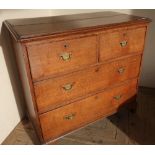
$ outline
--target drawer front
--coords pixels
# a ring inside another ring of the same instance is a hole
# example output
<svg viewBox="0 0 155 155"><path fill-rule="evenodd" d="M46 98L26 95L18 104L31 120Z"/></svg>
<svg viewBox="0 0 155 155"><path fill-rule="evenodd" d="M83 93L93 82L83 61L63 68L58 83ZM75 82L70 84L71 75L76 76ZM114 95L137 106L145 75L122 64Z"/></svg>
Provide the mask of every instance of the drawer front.
<svg viewBox="0 0 155 155"><path fill-rule="evenodd" d="M140 27L142 28L131 29L125 30L127 29L122 29L118 31L106 33L101 35L100 38L100 61L108 60L109 59L118 57L134 53L141 53L143 50L145 36L146 28L144 27Z"/></svg>
<svg viewBox="0 0 155 155"><path fill-rule="evenodd" d="M133 97L136 93L136 91L137 79L134 79L125 84L115 88L97 94L93 96L87 98L80 101L75 102L66 106L62 107L46 113L39 116L40 118L41 126L43 134L44 140L47 141L50 139L54 139L60 136L85 125L102 117L105 116L109 115L117 111L117 108L126 101Z"/></svg>
<svg viewBox="0 0 155 155"><path fill-rule="evenodd" d="M38 109L40 113L45 112L50 109L53 109L62 105L66 104L66 102L70 102L69 100L75 99L96 91L99 90L103 89L116 84L119 82L127 80L131 78L137 77L139 72L139 64L140 66L141 57L139 56L135 56L137 57L132 57L125 59L106 64L94 67L89 68L89 69L76 72L64 76L38 82L34 84L35 92L35 94L37 102Z"/></svg>
<svg viewBox="0 0 155 155"><path fill-rule="evenodd" d="M59 73L71 71L81 67L95 63L96 63L97 59L97 55L96 53L97 51L96 46L97 48L96 36L88 36L90 37L86 37L75 39L63 41L54 42L50 43L39 44L33 45L27 45L28 54L29 58L31 71L33 80L35 81L50 77L51 76L55 74L59 74Z"/></svg>

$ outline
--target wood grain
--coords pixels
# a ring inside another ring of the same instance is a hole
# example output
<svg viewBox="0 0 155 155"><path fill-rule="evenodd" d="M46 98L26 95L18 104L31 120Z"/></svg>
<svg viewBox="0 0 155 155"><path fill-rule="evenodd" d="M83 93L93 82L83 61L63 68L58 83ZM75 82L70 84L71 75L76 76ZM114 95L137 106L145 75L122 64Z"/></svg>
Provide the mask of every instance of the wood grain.
<svg viewBox="0 0 155 155"><path fill-rule="evenodd" d="M42 132L40 127L40 123L38 117L37 111L37 107L35 102L35 98L34 94L32 81L31 78L31 74L30 72L28 60L26 51L22 45L18 43L13 40L12 40L14 51L16 56L16 60L18 65L18 69L22 85L25 99L27 104L26 105L27 109L26 110L28 111L30 120L31 120L33 125L34 125L36 132L40 140L40 142L43 142ZM20 93L22 93L21 91Z"/></svg>
<svg viewBox="0 0 155 155"><path fill-rule="evenodd" d="M127 27L125 28L112 30L114 31L110 33L108 32L100 35L100 61L103 61L114 58L126 55L133 53L142 53L143 49L144 42L145 36L146 27L135 28L133 29ZM124 40L127 44L123 47L121 46L121 42L123 42Z"/></svg>
<svg viewBox="0 0 155 155"><path fill-rule="evenodd" d="M131 102L127 105L124 105L116 114L106 118L103 118L80 129L64 136L56 141L56 145L127 145L131 144L134 145L138 144L149 145L155 145L155 123L154 119L155 115L155 103L154 105L155 97L155 89L148 88L144 87L140 87L138 93L137 103L135 102ZM34 145L39 144L39 140L36 135L34 129L29 120L23 119L5 140L1 145Z"/></svg>
<svg viewBox="0 0 155 155"><path fill-rule="evenodd" d="M45 141L56 138L62 135L63 134L73 130L90 122L94 121L99 118L107 115L112 113L116 111L118 105L116 104L121 104L136 94L136 89L137 79L131 81L126 84L119 87L117 87L108 91L101 93L95 95L85 99L66 106L52 111L44 114L40 115L40 119L43 132L43 134ZM122 98L120 100L116 101L115 101L114 97L121 94L122 94ZM72 114L76 115L71 119L65 119L65 116L72 115ZM115 105L117 106L115 108L114 104Z"/></svg>
<svg viewBox="0 0 155 155"><path fill-rule="evenodd" d="M90 37L86 37L68 40L55 42L29 46L27 46L27 50L28 52L31 70L33 80L35 81L43 79L48 78L54 74L65 72L75 70L81 67L86 67L84 66L93 64L97 62L97 54L96 56L97 50L97 43L96 36L88 36ZM70 59L69 57L65 62L61 56L64 54L69 54Z"/></svg>
<svg viewBox="0 0 155 155"><path fill-rule="evenodd" d="M146 18L139 17L131 15L124 14L112 12L100 12L96 13L92 13L73 15L60 16L54 17L39 18L33 19L35 18L26 19L6 20L5 23L7 27L11 30L12 34L16 40L32 39L33 38L37 39L37 37L43 36L41 37L57 34L64 34L67 32L71 33L79 31L81 31L85 32L89 30L89 31L93 31L95 29L105 28L110 26L115 27L117 27L121 25L125 26L126 25L132 25L142 24L150 22L150 19Z"/></svg>
<svg viewBox="0 0 155 155"><path fill-rule="evenodd" d="M141 56L132 56L132 57L118 61L116 61L95 67L85 70L77 72L72 73L64 76L58 77L43 81L35 83L34 86L38 109L39 112L42 113L60 106L67 104L63 102L70 102L70 100L75 99L79 97L87 95L88 93L92 93L98 91L96 90L101 90L114 85L118 83L132 78L137 77L137 76L139 72L139 65L141 60ZM71 90L66 91L63 87L67 84L71 84L72 86ZM123 73L120 73L117 71L121 68L125 69Z"/></svg>

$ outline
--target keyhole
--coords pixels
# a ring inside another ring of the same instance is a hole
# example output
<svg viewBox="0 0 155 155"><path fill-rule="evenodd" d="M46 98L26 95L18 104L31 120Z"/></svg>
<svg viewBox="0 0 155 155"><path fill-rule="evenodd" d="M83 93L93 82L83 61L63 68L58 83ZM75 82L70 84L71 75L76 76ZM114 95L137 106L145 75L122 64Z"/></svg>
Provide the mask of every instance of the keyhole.
<svg viewBox="0 0 155 155"><path fill-rule="evenodd" d="M64 44L64 48L67 48L69 46L66 44Z"/></svg>

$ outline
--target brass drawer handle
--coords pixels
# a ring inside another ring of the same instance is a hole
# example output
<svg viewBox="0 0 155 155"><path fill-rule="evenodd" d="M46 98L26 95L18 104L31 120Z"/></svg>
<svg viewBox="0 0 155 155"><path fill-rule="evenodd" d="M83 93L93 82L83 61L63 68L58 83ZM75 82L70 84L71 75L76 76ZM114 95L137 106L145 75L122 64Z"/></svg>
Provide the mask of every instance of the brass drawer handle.
<svg viewBox="0 0 155 155"><path fill-rule="evenodd" d="M121 42L120 43L121 47L125 47L126 46L128 42L127 41L123 41Z"/></svg>
<svg viewBox="0 0 155 155"><path fill-rule="evenodd" d="M118 96L114 96L115 101L116 100L120 100L122 96L123 95L116 95Z"/></svg>
<svg viewBox="0 0 155 155"><path fill-rule="evenodd" d="M67 61L71 59L71 55L73 54L65 52L61 54L60 55L60 56L63 61Z"/></svg>
<svg viewBox="0 0 155 155"><path fill-rule="evenodd" d="M122 67L118 69L118 73L120 74L124 73L125 69L125 68Z"/></svg>
<svg viewBox="0 0 155 155"><path fill-rule="evenodd" d="M62 86L65 91L68 91L72 89L73 85L73 83L67 83L69 84L64 84L66 85Z"/></svg>
<svg viewBox="0 0 155 155"><path fill-rule="evenodd" d="M76 114L74 113L70 113L72 114L66 115L62 118L65 120L71 120L75 118Z"/></svg>

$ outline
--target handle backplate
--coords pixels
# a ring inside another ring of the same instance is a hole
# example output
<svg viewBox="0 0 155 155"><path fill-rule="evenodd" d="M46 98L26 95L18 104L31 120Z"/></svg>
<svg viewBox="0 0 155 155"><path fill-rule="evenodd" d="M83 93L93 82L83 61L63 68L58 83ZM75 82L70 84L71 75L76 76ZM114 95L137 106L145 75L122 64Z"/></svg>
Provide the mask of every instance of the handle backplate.
<svg viewBox="0 0 155 155"><path fill-rule="evenodd" d="M120 100L122 96L123 95L117 95L113 97L115 100Z"/></svg>
<svg viewBox="0 0 155 155"><path fill-rule="evenodd" d="M126 46L128 42L127 41L123 41L121 42L120 43L121 47L125 47Z"/></svg>
<svg viewBox="0 0 155 155"><path fill-rule="evenodd" d="M125 68L123 67L121 67L117 70L119 74L123 74L125 70Z"/></svg>
<svg viewBox="0 0 155 155"><path fill-rule="evenodd" d="M63 61L67 61L71 59L71 55L73 54L66 52L64 52L60 54L60 56Z"/></svg>
<svg viewBox="0 0 155 155"><path fill-rule="evenodd" d="M62 118L65 120L71 120L75 118L76 114L77 113L73 113L66 115Z"/></svg>
<svg viewBox="0 0 155 155"><path fill-rule="evenodd" d="M66 91L68 91L72 89L73 85L73 83L69 83L67 84L66 84L63 86L61 87Z"/></svg>

